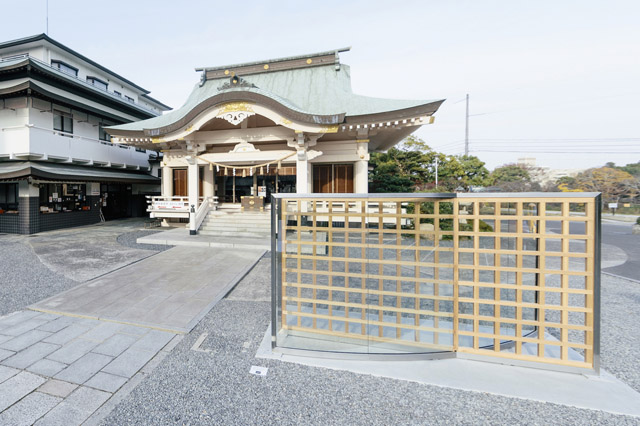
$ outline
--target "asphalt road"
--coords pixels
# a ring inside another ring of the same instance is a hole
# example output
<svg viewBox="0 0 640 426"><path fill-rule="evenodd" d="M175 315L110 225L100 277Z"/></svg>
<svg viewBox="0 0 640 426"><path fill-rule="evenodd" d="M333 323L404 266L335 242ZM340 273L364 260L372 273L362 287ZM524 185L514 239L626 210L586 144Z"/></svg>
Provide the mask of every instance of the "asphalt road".
<svg viewBox="0 0 640 426"><path fill-rule="evenodd" d="M624 277L640 281L640 234L632 235L631 230L632 224L624 223L603 222L602 227L602 243L613 245L621 249L627 254L628 258L624 264L609 268L603 269L603 271Z"/></svg>
<svg viewBox="0 0 640 426"><path fill-rule="evenodd" d="M602 269L602 272L606 272L634 280L640 281L640 235L632 235L632 224L628 223L609 221L602 221L602 244L616 247L623 251L627 257L626 262L617 266L610 267ZM546 226L554 232L560 232L560 227L559 222L555 222ZM579 227L584 225L577 223L573 223L570 227L570 233L579 233Z"/></svg>

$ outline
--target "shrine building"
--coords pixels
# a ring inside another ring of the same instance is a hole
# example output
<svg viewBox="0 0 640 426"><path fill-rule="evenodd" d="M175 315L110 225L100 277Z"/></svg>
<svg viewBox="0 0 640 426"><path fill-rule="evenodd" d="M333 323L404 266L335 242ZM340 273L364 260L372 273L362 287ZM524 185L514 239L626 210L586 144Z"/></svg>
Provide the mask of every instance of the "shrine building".
<svg viewBox="0 0 640 426"><path fill-rule="evenodd" d="M341 63L338 55L349 48L300 56L197 69L202 76L183 106L161 116L107 128L114 142L142 149L162 151L162 200L183 199L196 210L205 198L214 198L220 203L240 203L243 196L259 197L267 204L271 193L367 193L369 152L388 150L423 125L433 123L435 113L444 100L403 100L376 98L358 95L352 92L349 66ZM156 211L155 217L172 217L170 213Z"/></svg>

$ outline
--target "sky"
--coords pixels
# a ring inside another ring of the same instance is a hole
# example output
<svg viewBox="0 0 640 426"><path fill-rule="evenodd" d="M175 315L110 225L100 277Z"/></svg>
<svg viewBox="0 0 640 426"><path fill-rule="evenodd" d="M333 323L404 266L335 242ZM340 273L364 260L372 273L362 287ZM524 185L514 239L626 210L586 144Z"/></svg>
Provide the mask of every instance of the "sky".
<svg viewBox="0 0 640 426"><path fill-rule="evenodd" d="M121 1L96 2L69 0L48 0L48 32L49 36L151 91L153 97L177 109L184 102L199 77L196 67L214 66L318 52L351 46L353 50L341 54L341 62L350 65L353 91L368 96L407 99L447 99L435 116L434 124L421 127L415 134L436 150L448 154L464 153L466 97L469 93L469 152L484 161L490 169L526 157L535 157L537 166L565 169L599 167L610 161L620 165L640 162L640 0L439 1L254 1L230 2L185 0ZM0 42L47 32L46 0L0 0Z"/></svg>

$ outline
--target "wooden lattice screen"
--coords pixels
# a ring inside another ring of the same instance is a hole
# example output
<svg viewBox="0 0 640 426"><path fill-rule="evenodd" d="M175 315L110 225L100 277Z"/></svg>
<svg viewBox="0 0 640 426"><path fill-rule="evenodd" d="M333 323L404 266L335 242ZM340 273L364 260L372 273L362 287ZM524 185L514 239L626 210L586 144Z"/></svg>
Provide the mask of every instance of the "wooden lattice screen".
<svg viewBox="0 0 640 426"><path fill-rule="evenodd" d="M567 196L470 196L446 198L375 198L373 193L369 198L341 197L321 198L281 198L278 211L280 250L278 329L281 335L325 340L372 353L440 352L447 351L597 369L596 288L597 264L597 196Z"/></svg>

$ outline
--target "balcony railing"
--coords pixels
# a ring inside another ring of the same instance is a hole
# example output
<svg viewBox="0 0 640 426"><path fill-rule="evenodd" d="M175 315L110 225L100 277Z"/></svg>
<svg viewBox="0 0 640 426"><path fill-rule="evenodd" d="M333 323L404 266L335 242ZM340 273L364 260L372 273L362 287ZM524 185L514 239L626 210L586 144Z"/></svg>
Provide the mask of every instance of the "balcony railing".
<svg viewBox="0 0 640 426"><path fill-rule="evenodd" d="M370 194L366 195L276 194L272 204L272 326L274 350L299 352L312 350L338 354L360 354L410 355L424 357L463 356L509 363L527 363L580 371L599 369L600 194L587 193L519 194Z"/></svg>

